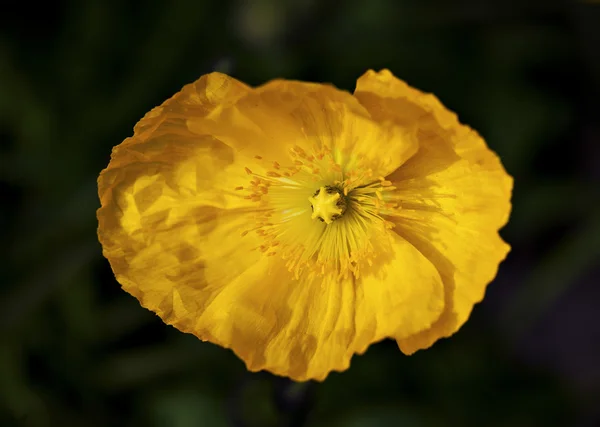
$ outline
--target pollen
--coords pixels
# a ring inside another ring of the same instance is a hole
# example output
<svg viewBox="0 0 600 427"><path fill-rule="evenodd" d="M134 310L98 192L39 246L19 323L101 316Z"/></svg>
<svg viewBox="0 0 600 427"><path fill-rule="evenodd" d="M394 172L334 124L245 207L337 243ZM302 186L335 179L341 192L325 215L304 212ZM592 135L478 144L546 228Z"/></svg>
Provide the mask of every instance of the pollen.
<svg viewBox="0 0 600 427"><path fill-rule="evenodd" d="M316 145L312 147L291 146L288 151L290 157L286 163L262 157L249 168L245 167L246 173L251 175L247 185L242 186L243 198L257 203L255 214L251 216L254 226L240 232L242 238L253 232L260 237L260 244L253 249L267 257L280 260L297 280L305 273L316 277L331 274L341 279L351 276L359 279L362 271L372 265L377 252L381 250L383 238L393 224L385 219L394 216L400 210L400 201L394 194L395 187L387 185L385 177L377 178L362 158L340 150L334 153L329 147Z"/></svg>

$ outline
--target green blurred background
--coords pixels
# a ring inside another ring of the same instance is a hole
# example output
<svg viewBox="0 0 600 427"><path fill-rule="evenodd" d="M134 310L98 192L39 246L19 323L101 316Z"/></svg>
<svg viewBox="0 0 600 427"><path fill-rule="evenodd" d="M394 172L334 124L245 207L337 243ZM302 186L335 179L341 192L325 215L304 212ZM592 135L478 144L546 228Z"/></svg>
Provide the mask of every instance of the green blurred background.
<svg viewBox="0 0 600 427"><path fill-rule="evenodd" d="M277 426L418 427L441 426L599 426L600 417L600 6L597 1L457 0L348 0L165 1L71 0L37 3L3 1L0 30L0 426L143 426L148 427ZM132 133L132 127L146 112L203 74L216 69L254 85L278 77L325 82L353 91L355 79L367 69L386 67L417 88L433 93L483 135L515 178L514 214L502 234L514 248L482 302L458 334L410 357L403 356L391 340L373 345L365 355L355 357L348 372L332 374L324 383L294 384L265 373L252 374L229 352L168 327L119 288L96 240L96 177L109 161L110 149Z"/></svg>

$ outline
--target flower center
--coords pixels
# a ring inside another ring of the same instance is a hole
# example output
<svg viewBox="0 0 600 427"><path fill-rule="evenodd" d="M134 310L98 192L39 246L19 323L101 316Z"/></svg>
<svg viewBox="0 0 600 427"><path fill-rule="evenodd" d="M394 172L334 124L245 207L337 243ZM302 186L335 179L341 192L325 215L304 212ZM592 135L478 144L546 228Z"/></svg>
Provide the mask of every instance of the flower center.
<svg viewBox="0 0 600 427"><path fill-rule="evenodd" d="M375 177L367 164L363 164L360 157L353 157L348 153L333 151L326 147L315 147L310 153L297 146L289 148L290 163L281 165L276 161L270 161L259 155L255 156L253 168L262 170L254 172L246 166L245 171L250 177L249 185L234 188L245 193L244 198L257 203L247 230L241 231L241 238L252 232L262 237L263 243L255 248L268 256L278 256L296 279L305 273L311 275L335 274L341 277L359 277L361 269L372 267L377 254L383 253L388 231L395 225L386 218L395 216L400 208L398 196L394 194L395 186L383 177Z"/></svg>
<svg viewBox="0 0 600 427"><path fill-rule="evenodd" d="M312 211L311 219L316 219L317 218L322 222L329 224L338 219L345 213L347 206L347 202L342 190L336 187L330 186L323 186L315 192L313 196L308 198L311 205Z"/></svg>

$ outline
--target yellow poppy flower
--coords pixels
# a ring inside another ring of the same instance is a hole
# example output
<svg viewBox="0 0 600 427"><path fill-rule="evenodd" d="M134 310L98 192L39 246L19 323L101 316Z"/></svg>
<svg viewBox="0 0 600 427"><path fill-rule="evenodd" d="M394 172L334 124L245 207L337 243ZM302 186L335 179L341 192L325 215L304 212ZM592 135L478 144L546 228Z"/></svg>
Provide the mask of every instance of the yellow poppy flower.
<svg viewBox="0 0 600 427"><path fill-rule="evenodd" d="M180 330L233 350L252 371L265 370L297 380L322 380L332 371L346 370L354 353L363 353L370 344L388 337L395 339L403 353L410 354L454 333L467 319L474 304L483 298L486 285L493 279L509 248L497 234L509 216L512 180L478 134L463 124L432 95L421 93L385 71L369 71L358 79L354 95L328 85L276 80L254 89L219 72L205 75L150 112L134 127L134 135L113 149L110 165L99 175L99 238L118 282L143 305Z"/></svg>

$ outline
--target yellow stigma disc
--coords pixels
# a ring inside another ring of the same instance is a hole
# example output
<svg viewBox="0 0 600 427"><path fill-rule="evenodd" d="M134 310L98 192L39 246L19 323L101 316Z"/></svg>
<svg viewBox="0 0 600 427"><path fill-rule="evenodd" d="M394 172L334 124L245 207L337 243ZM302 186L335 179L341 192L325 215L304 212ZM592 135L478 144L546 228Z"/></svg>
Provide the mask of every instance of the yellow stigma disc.
<svg viewBox="0 0 600 427"><path fill-rule="evenodd" d="M319 218L322 221L328 224L341 217L341 215L345 212L346 206L345 198L340 190L334 187L327 186L325 187L321 187L313 196L308 198L313 210L311 217L313 219Z"/></svg>

